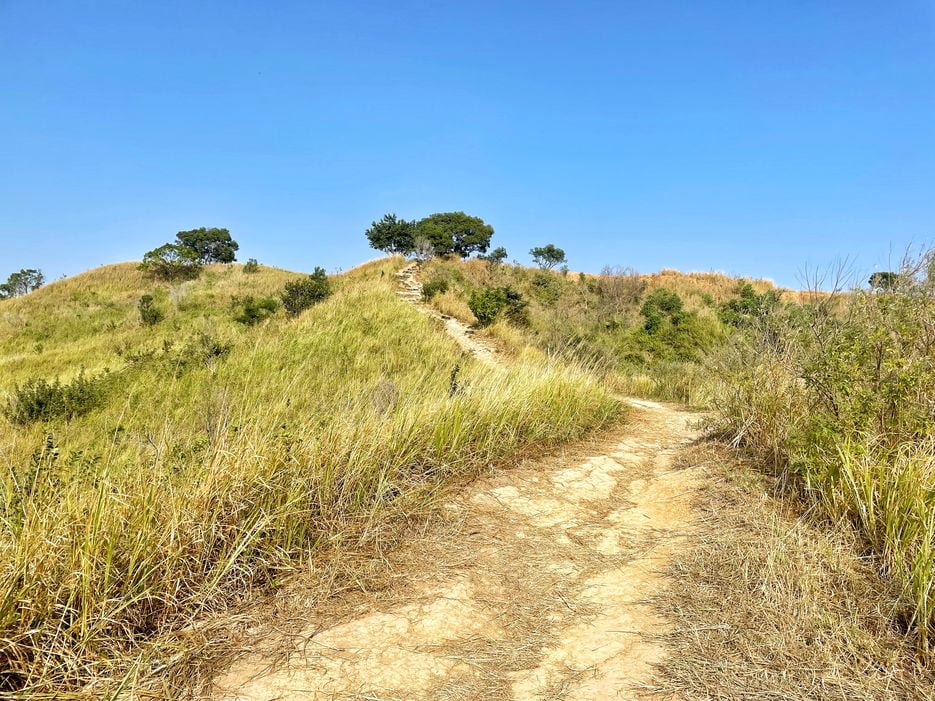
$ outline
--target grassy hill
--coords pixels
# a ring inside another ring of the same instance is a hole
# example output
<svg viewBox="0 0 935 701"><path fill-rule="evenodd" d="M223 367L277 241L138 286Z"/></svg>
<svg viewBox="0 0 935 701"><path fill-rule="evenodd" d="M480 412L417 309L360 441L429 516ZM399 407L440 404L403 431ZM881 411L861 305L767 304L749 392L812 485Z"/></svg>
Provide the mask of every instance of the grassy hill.
<svg viewBox="0 0 935 701"><path fill-rule="evenodd" d="M331 278L335 294L294 319L281 312L252 327L234 320L245 296L273 296L298 274L266 267L247 275L239 265L208 267L198 280L172 285L147 279L132 263L106 266L51 284L21 298L0 301L0 387L5 417L0 423L0 691L51 692L119 679L134 658L137 669L181 652L170 634L301 567L335 568L345 554L393 538L391 525L425 509L435 489L526 446L567 440L612 420L619 408L592 375L569 366L530 359L509 370L489 369L462 354L438 323L397 298L393 290L400 259L383 259ZM73 410L59 416L20 411L58 378ZM164 318L152 327L142 323L137 304L148 293Z"/></svg>
<svg viewBox="0 0 935 701"><path fill-rule="evenodd" d="M470 301L487 290L498 289L519 295L520 314L502 315L486 325L486 333L507 351L519 354L532 345L547 354L573 358L601 370L604 379L623 393L700 403L706 400L705 374L699 371L699 360L724 343L742 316L732 306L747 301L765 308L777 302L798 302L801 293L778 289L770 281L737 279L718 273L681 273L672 269L644 275L628 270L609 270L600 275L539 270L513 265L490 265L481 260L433 259L421 271L434 307L469 324L479 323Z"/></svg>

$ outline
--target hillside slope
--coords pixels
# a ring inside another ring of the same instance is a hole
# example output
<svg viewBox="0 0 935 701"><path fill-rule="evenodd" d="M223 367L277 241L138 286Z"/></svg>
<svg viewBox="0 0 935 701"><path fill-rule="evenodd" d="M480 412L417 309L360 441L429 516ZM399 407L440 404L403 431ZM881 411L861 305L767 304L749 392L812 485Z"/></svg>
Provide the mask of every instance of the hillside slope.
<svg viewBox="0 0 935 701"><path fill-rule="evenodd" d="M76 392L79 413L30 421L0 420L3 468L0 479L0 689L25 694L76 691L93 682L100 691L131 671L140 685L155 674L169 680L197 644L176 634L211 612L223 610L248 592L270 588L296 567L335 568L351 553L363 553L394 538L394 523L422 509L436 487L526 445L565 440L604 423L617 413L617 405L591 377L572 368L528 363L506 370L486 368L462 353L437 324L397 298L393 290L400 261L386 258L332 279L335 294L293 320L281 312L253 327L236 322L236 297L272 295L297 274L267 268L248 276L239 266L211 267L200 279L178 285L154 284L129 264L109 266L50 285L23 298L0 302L0 370L7 418L37 380L66 382ZM165 318L152 327L141 324L137 304L142 294L152 294Z"/></svg>

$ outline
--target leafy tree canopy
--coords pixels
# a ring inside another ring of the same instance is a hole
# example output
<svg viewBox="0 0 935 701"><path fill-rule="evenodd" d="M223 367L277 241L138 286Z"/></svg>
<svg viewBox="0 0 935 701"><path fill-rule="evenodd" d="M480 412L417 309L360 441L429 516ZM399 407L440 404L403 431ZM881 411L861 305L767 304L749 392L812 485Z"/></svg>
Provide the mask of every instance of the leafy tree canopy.
<svg viewBox="0 0 935 701"><path fill-rule="evenodd" d="M550 243L544 246L532 248L530 253L535 263L542 269L553 269L556 265L567 262L564 250Z"/></svg>
<svg viewBox="0 0 935 701"><path fill-rule="evenodd" d="M45 281L44 275L41 270L35 269L21 269L20 271L12 273L8 277L7 282L0 284L0 298L9 298L24 295L40 287Z"/></svg>
<svg viewBox="0 0 935 701"><path fill-rule="evenodd" d="M185 245L168 243L146 253L139 268L156 278L169 281L186 280L197 278L202 268L199 253Z"/></svg>
<svg viewBox="0 0 935 701"><path fill-rule="evenodd" d="M379 222L374 221L365 232L372 248L392 254L399 254L406 255L413 252L415 248L414 232L415 228L415 222L399 218L394 214L385 214Z"/></svg>
<svg viewBox="0 0 935 701"><path fill-rule="evenodd" d="M872 288L883 291L890 291L894 289L898 286L901 277L899 273L890 271L881 271L872 273L869 279L869 284Z"/></svg>
<svg viewBox="0 0 935 701"><path fill-rule="evenodd" d="M477 256L482 260L486 260L490 265L495 267L501 264L508 256L506 249L503 246L493 249L489 254Z"/></svg>
<svg viewBox="0 0 935 701"><path fill-rule="evenodd" d="M430 242L436 255L444 255L455 254L463 258L475 253L482 253L487 250L494 231L493 227L486 224L480 217L473 217L459 211L457 212L437 213L423 219L416 224L416 236L423 238Z"/></svg>
<svg viewBox="0 0 935 701"><path fill-rule="evenodd" d="M179 245L184 246L197 253L198 261L203 264L212 263L230 263L236 260L235 254L240 245L232 239L228 228L203 227L195 229L178 232L176 238Z"/></svg>

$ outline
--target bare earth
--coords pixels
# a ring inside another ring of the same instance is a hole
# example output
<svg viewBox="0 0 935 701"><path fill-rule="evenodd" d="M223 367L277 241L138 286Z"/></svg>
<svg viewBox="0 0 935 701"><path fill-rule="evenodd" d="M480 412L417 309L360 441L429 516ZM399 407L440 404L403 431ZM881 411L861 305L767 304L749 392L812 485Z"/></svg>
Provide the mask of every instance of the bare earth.
<svg viewBox="0 0 935 701"><path fill-rule="evenodd" d="M215 699L263 700L577 699L590 701L637 698L653 685L654 666L667 654L655 637L668 628L649 600L666 587L662 571L693 525L690 506L701 468L686 466L679 453L697 437L692 414L652 402L633 400L628 422L610 435L555 457L527 462L474 482L453 496L426 534L409 543L393 561L399 575L390 592L351 595L342 607L309 611L305 628L268 647L288 654L255 651L240 658L216 680ZM466 343L479 343L468 334Z"/></svg>

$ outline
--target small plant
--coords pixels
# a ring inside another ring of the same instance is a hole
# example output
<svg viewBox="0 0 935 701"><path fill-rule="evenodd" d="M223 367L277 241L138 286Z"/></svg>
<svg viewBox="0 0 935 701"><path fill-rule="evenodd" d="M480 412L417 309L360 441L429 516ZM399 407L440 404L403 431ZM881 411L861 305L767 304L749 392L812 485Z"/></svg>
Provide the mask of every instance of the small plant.
<svg viewBox="0 0 935 701"><path fill-rule="evenodd" d="M239 323L250 326L255 325L273 316L278 309L279 304L276 299L269 297L258 297L248 296L241 299L239 298L234 300L234 305L240 309L233 319Z"/></svg>
<svg viewBox="0 0 935 701"><path fill-rule="evenodd" d="M96 376L87 376L83 370L71 382L63 384L58 378L51 381L41 378L33 378L20 385L16 385L3 410L5 417L11 422L18 425L26 425L39 421L48 421L58 418L68 419L86 414L103 404L106 382L109 377L108 371Z"/></svg>
<svg viewBox="0 0 935 701"><path fill-rule="evenodd" d="M142 295L138 302L138 308L140 315L141 322L147 326L154 326L164 319L164 314L159 308L155 306L153 296L149 294Z"/></svg>
<svg viewBox="0 0 935 701"><path fill-rule="evenodd" d="M331 293L330 283L324 269L320 267L316 267L313 273L306 278L287 283L281 294L283 305L290 316L294 316L327 298Z"/></svg>
<svg viewBox="0 0 935 701"><path fill-rule="evenodd" d="M449 290L449 284L447 280L439 278L435 278L423 284L422 289L423 300L428 301L436 295L444 293Z"/></svg>
<svg viewBox="0 0 935 701"><path fill-rule="evenodd" d="M448 396L453 397L461 391L461 387L458 381L458 376L461 369L460 364L456 364L453 368L450 374Z"/></svg>
<svg viewBox="0 0 935 701"><path fill-rule="evenodd" d="M246 261L243 267L243 273L248 274L253 274L259 272L259 264L256 258L251 258Z"/></svg>

